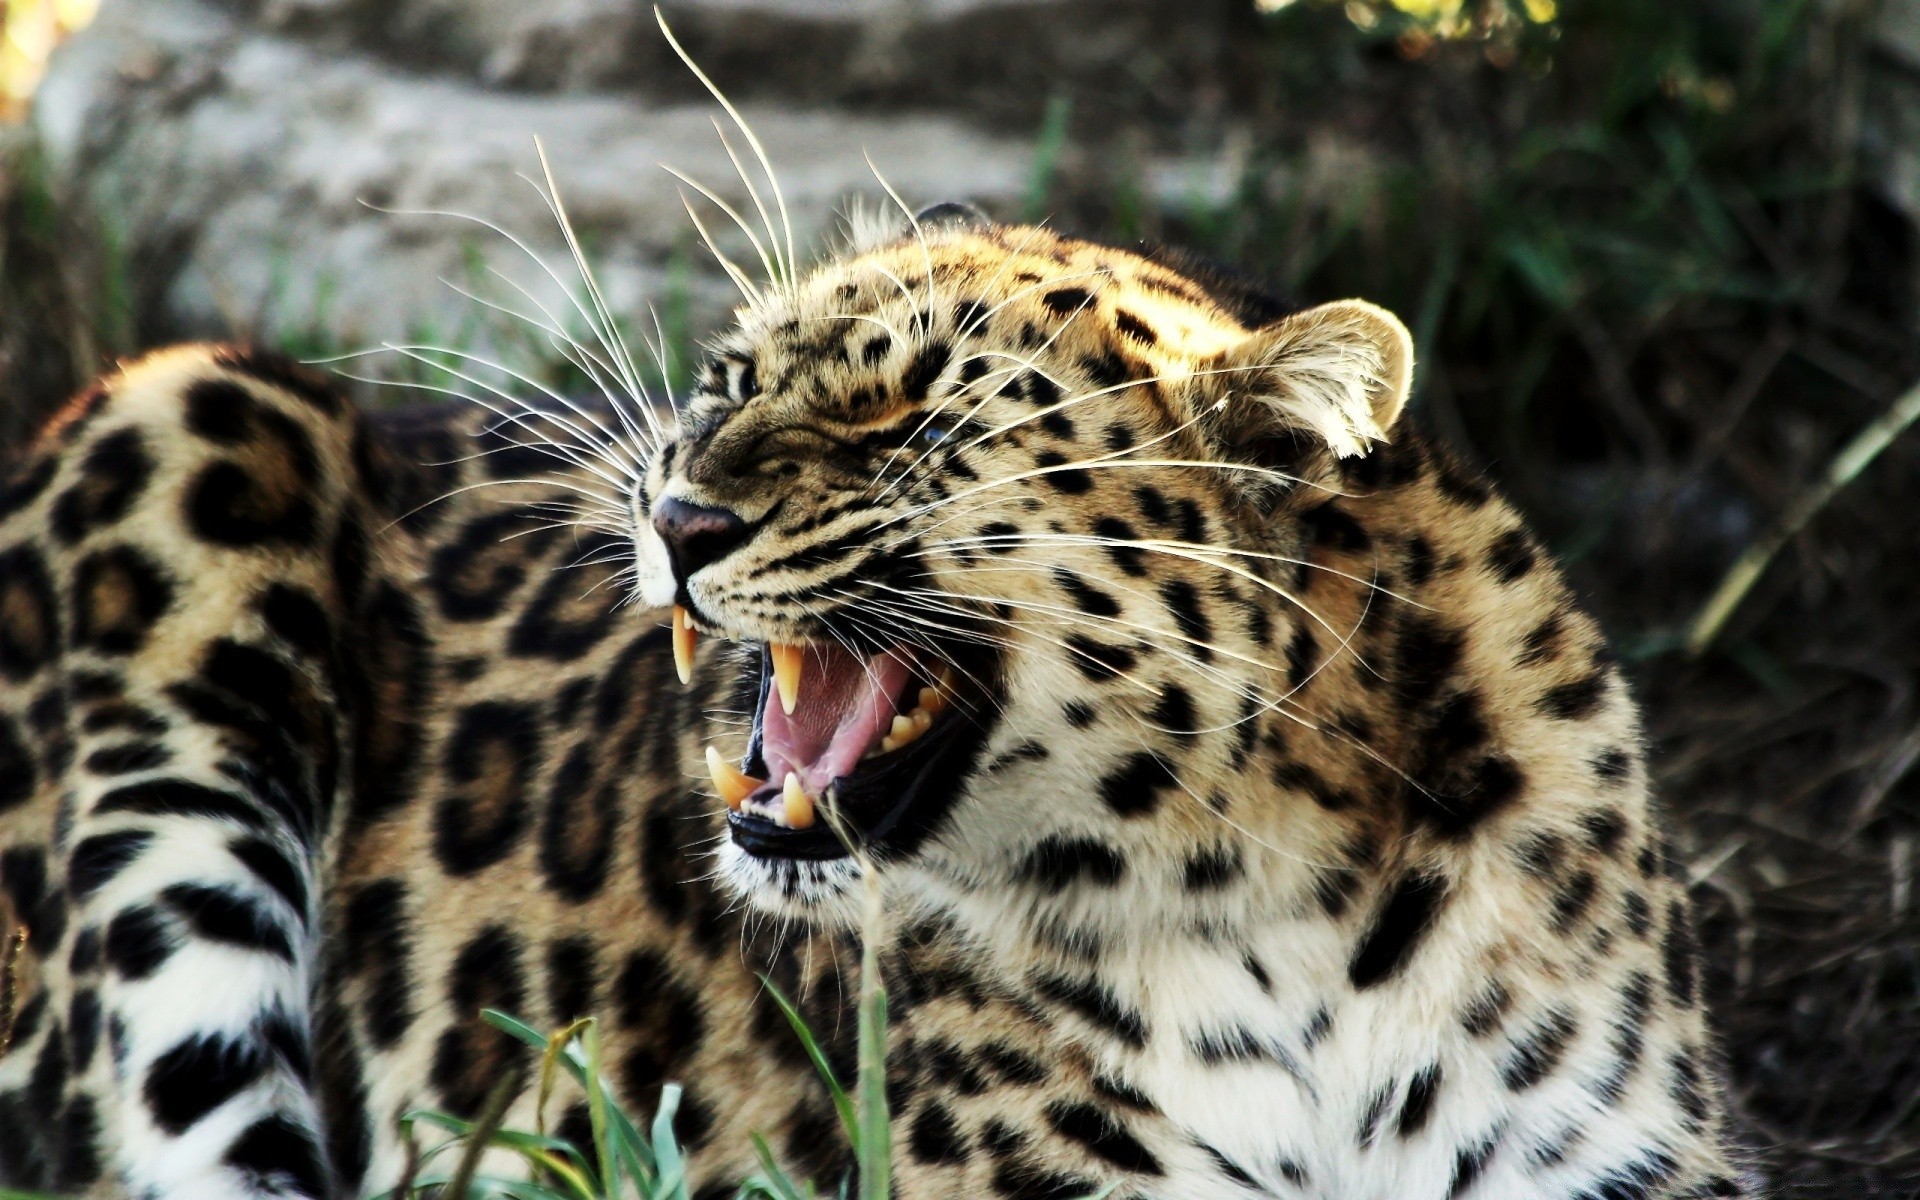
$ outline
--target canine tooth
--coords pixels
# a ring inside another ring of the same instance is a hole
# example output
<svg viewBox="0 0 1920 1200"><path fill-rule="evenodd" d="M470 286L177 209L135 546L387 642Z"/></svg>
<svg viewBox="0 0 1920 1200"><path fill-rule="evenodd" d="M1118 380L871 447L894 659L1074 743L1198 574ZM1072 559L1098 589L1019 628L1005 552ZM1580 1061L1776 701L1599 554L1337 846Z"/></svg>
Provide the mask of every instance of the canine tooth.
<svg viewBox="0 0 1920 1200"><path fill-rule="evenodd" d="M804 648L794 644L771 643L769 649L777 687L783 711L790 716L794 711L800 695L804 654Z"/></svg>
<svg viewBox="0 0 1920 1200"><path fill-rule="evenodd" d="M755 779L736 768L711 744L706 749L706 760L711 779L720 796L732 810L739 810L747 797L764 785L764 781Z"/></svg>
<svg viewBox="0 0 1920 1200"><path fill-rule="evenodd" d="M937 682L938 688L942 693L951 694L954 689L954 672L951 664L942 664Z"/></svg>
<svg viewBox="0 0 1920 1200"><path fill-rule="evenodd" d="M920 688L918 695L918 707L936 715L943 710L947 702L945 697L937 688Z"/></svg>
<svg viewBox="0 0 1920 1200"><path fill-rule="evenodd" d="M683 685L690 683L697 635L689 623L688 612L684 606L674 605L672 616L672 645L674 661L678 678Z"/></svg>
<svg viewBox="0 0 1920 1200"><path fill-rule="evenodd" d="M796 773L790 772L786 775L782 794L784 823L791 828L798 829L810 828L815 820L814 802L805 790Z"/></svg>

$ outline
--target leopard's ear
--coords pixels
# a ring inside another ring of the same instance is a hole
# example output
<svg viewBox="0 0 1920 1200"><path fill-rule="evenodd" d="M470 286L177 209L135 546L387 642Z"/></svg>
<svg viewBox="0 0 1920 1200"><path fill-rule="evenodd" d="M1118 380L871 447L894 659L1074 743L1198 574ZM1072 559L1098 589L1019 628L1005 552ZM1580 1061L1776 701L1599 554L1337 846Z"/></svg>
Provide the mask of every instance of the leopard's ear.
<svg viewBox="0 0 1920 1200"><path fill-rule="evenodd" d="M1261 328L1197 368L1202 426L1224 456L1279 467L1298 461L1304 451L1327 450L1342 458L1364 455L1376 441L1386 441L1409 396L1414 355L1412 339L1403 323L1391 313L1365 301L1343 300L1306 309Z"/></svg>

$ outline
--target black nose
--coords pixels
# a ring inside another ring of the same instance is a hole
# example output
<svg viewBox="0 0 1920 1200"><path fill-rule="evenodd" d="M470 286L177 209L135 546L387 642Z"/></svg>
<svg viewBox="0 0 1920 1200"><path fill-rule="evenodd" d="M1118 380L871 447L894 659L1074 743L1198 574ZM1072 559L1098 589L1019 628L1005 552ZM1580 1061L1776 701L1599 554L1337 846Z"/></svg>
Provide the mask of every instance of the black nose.
<svg viewBox="0 0 1920 1200"><path fill-rule="evenodd" d="M728 554L748 539L750 530L746 522L736 514L723 508L700 506L669 497L659 501L652 510L651 523L666 545L676 581L683 586L691 575Z"/></svg>

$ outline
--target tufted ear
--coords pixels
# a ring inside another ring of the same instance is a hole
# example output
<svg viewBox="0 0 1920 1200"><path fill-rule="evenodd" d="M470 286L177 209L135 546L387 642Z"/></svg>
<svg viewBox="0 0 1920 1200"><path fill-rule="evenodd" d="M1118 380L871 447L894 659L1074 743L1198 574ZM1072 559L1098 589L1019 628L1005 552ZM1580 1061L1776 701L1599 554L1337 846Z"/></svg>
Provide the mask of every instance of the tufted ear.
<svg viewBox="0 0 1920 1200"><path fill-rule="evenodd" d="M1386 440L1409 395L1414 347L1406 327L1392 313L1362 300L1345 300L1303 310L1264 327L1196 368L1203 427L1225 456L1278 467L1298 462L1305 452L1329 450L1340 458L1364 455L1374 442Z"/></svg>

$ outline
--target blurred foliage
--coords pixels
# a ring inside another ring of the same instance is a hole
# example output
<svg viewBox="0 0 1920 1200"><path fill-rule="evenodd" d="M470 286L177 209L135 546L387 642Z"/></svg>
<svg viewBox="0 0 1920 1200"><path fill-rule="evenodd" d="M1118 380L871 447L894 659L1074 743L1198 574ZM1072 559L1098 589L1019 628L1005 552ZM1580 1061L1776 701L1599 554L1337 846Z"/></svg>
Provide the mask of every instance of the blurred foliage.
<svg viewBox="0 0 1920 1200"><path fill-rule="evenodd" d="M25 113L28 103L43 74L47 58L60 41L92 20L100 0L0 0L0 122L18 121Z"/></svg>
<svg viewBox="0 0 1920 1200"><path fill-rule="evenodd" d="M1546 519L1563 553L1584 554L1620 516L1615 497L1585 495L1568 505L1566 470L1622 465L1691 479L1719 474L1748 524L1784 506L1792 486L1816 472L1818 455L1873 418L1916 370L1910 229L1860 182L1872 5L1794 0L1717 4L1646 0L1568 0L1555 11L1498 0L1360 0L1344 6L1299 0L1263 18L1272 89L1223 139L1222 156L1239 160L1231 189L1158 210L1112 201L1141 191L1137 180L1094 171L1079 181L1081 197L1113 231L1193 246L1268 277L1299 300L1363 294L1403 313L1421 345L1421 407L1436 430L1482 464L1499 460L1501 478ZM1793 464L1758 466L1738 446L1760 410L1807 412L1822 427ZM1632 636L1657 645L1687 612L1637 612ZM1706 583L1696 578L1664 594L1697 600Z"/></svg>

